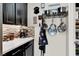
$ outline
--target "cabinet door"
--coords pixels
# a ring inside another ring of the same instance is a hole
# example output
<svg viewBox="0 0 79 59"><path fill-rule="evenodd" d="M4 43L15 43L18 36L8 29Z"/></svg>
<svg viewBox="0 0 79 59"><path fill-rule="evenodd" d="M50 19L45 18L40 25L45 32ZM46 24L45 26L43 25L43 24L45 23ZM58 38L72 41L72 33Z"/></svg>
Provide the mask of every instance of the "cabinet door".
<svg viewBox="0 0 79 59"><path fill-rule="evenodd" d="M26 43L25 50L25 55L28 56L34 56L34 40L30 41L27 45Z"/></svg>
<svg viewBox="0 0 79 59"><path fill-rule="evenodd" d="M25 3L16 3L16 24L27 25L27 4Z"/></svg>
<svg viewBox="0 0 79 59"><path fill-rule="evenodd" d="M15 24L15 4L13 3L4 3L3 6L3 23L6 24Z"/></svg>
<svg viewBox="0 0 79 59"><path fill-rule="evenodd" d="M32 45L30 46L25 50L26 56L33 56L33 46Z"/></svg>

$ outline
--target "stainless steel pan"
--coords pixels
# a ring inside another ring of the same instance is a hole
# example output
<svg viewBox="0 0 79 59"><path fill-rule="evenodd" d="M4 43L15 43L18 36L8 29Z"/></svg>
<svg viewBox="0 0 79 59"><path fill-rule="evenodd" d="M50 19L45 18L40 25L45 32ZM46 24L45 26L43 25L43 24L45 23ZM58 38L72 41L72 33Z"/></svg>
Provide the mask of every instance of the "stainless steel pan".
<svg viewBox="0 0 79 59"><path fill-rule="evenodd" d="M53 17L52 19L52 23L48 29L48 33L53 36L57 34L57 30L56 26L53 22Z"/></svg>
<svg viewBox="0 0 79 59"><path fill-rule="evenodd" d="M62 32L66 31L66 24L62 21L62 17L61 19L61 22L57 29L58 29L58 32Z"/></svg>

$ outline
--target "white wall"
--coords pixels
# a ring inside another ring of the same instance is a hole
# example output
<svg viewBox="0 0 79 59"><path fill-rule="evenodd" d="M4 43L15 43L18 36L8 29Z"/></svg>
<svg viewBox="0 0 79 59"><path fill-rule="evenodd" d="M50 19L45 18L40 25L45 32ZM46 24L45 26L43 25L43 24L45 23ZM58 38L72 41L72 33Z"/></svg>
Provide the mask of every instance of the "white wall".
<svg viewBox="0 0 79 59"><path fill-rule="evenodd" d="M67 31L63 33L58 33L57 35L53 36L53 37L48 35L48 32L47 35L48 41L48 45L46 49L46 54L44 55L51 56L65 56L67 51L66 52L67 46L66 45L67 41L66 43L67 37ZM39 56L40 56L40 52L38 43L39 37L39 22L38 18L37 21L38 23L35 25L33 23L33 17L36 16L37 16L41 14L43 10L41 10L40 6L42 5L40 3L34 4L36 3L31 3L29 4L28 5L28 26L35 26L35 35L34 46L34 55ZM40 9L40 13L37 15L34 14L33 11L34 7L36 7L37 5ZM60 18L56 18L55 21L55 22L57 25L57 27L59 23L60 25ZM47 19L46 21L48 25L48 27L51 23L51 19ZM67 20L69 19L65 18L64 19L64 20L67 25ZM63 4L61 5L67 6L67 4ZM48 6L47 7L44 9L48 9ZM49 4L45 4L47 5Z"/></svg>
<svg viewBox="0 0 79 59"><path fill-rule="evenodd" d="M66 44L67 36L66 38L67 32L66 30L65 32L61 33L58 32L57 35L53 36L50 36L47 31L48 44L47 49L46 51L48 52L44 55L51 56L53 56L51 55L56 56L61 56L59 55L63 56L64 55L65 57L66 53ZM54 23L58 26L60 23L60 19L59 18L55 18L54 21ZM51 19L47 19L47 21L48 27L49 27L51 23ZM64 21L67 25L67 18L63 18Z"/></svg>
<svg viewBox="0 0 79 59"><path fill-rule="evenodd" d="M28 6L28 26L35 26L35 33L34 46L34 55L35 55L39 56L40 54L40 52L38 48L39 48L38 43L39 31L39 26L38 28L39 24L40 23L38 23L35 25L33 25L33 18L34 16L38 16L39 15L35 15L33 12L34 7L39 6L41 5L37 3L38 4L33 3L35 4L31 3L29 3ZM38 22L38 20L36 21Z"/></svg>

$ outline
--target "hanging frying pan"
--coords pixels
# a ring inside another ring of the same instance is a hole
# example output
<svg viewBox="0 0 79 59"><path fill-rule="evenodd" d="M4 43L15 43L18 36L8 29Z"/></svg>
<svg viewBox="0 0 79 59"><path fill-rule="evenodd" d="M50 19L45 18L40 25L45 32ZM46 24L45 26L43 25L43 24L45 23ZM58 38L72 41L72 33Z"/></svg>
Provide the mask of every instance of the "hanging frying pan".
<svg viewBox="0 0 79 59"><path fill-rule="evenodd" d="M53 22L53 17L52 19L52 23L48 29L48 33L53 36L57 34L57 31L56 26Z"/></svg>
<svg viewBox="0 0 79 59"><path fill-rule="evenodd" d="M61 18L61 22L57 29L58 29L58 32L62 32L66 31L66 25L62 20L62 16Z"/></svg>

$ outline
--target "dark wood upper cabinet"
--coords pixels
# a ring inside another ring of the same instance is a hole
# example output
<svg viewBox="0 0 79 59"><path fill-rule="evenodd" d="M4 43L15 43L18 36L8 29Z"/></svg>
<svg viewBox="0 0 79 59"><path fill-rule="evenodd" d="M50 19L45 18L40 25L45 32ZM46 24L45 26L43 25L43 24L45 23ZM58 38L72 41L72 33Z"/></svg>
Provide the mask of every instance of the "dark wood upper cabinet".
<svg viewBox="0 0 79 59"><path fill-rule="evenodd" d="M15 24L15 4L13 3L4 3L3 6L3 23L6 24Z"/></svg>
<svg viewBox="0 0 79 59"><path fill-rule="evenodd" d="M19 25L23 25L27 26L27 3L3 3L3 24L10 24Z"/></svg>
<svg viewBox="0 0 79 59"><path fill-rule="evenodd" d="M17 3L16 6L16 24L27 25L27 4L25 3Z"/></svg>

